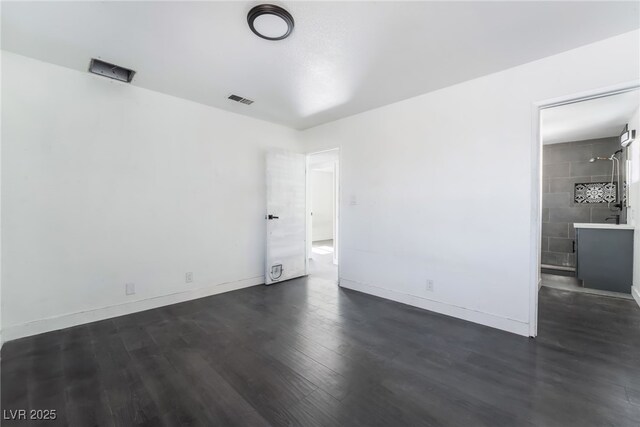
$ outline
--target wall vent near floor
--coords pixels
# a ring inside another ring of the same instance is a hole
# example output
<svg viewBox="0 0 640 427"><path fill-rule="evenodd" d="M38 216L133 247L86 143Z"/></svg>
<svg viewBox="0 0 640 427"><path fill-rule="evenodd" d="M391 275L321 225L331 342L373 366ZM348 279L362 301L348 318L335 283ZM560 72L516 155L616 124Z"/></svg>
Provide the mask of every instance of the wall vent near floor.
<svg viewBox="0 0 640 427"><path fill-rule="evenodd" d="M135 71L99 60L99 59L92 58L90 62L89 68L89 72L123 82L130 83L133 78Z"/></svg>
<svg viewBox="0 0 640 427"><path fill-rule="evenodd" d="M238 102L248 105L251 105L254 101L234 94L230 94L232 95L228 96L228 99Z"/></svg>

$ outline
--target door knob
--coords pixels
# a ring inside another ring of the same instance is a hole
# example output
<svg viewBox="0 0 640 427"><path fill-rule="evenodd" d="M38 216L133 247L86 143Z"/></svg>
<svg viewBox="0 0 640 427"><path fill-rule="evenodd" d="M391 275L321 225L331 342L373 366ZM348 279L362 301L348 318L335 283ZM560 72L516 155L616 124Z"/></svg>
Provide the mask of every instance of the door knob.
<svg viewBox="0 0 640 427"><path fill-rule="evenodd" d="M267 217L267 219L271 220L275 219L279 219L279 217L277 216L275 216L271 214L270 213Z"/></svg>

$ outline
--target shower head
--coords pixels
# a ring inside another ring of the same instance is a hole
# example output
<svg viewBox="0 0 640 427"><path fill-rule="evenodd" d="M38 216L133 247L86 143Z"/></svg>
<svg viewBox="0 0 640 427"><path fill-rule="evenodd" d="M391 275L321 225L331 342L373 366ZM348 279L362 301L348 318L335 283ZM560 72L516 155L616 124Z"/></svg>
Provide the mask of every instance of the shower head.
<svg viewBox="0 0 640 427"><path fill-rule="evenodd" d="M599 160L611 160L610 158L604 157L594 157L590 159L589 162L593 163Z"/></svg>

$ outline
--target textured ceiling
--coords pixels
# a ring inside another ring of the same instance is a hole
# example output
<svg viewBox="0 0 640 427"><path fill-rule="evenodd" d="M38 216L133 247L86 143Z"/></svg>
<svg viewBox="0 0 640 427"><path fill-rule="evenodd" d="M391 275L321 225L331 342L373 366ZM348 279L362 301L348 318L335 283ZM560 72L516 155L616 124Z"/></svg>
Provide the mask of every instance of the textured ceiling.
<svg viewBox="0 0 640 427"><path fill-rule="evenodd" d="M246 13L258 2L2 2L2 49L86 72L90 57L95 57L136 70L134 85L299 129L303 129L394 102L630 31L639 27L638 2L278 2L293 14L297 26L290 38L279 42L263 40L252 34L246 23ZM232 93L255 100L251 106L235 103L225 98Z"/></svg>

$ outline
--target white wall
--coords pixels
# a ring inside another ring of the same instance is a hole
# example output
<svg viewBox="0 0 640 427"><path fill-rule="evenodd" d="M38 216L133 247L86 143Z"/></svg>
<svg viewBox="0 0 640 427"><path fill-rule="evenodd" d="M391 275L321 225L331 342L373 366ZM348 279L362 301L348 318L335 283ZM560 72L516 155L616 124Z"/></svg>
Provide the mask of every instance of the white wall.
<svg viewBox="0 0 640 427"><path fill-rule="evenodd" d="M4 337L2 334L2 268L2 250L1 246L2 242L2 214L1 216L2 208L2 199L0 193L0 349L4 342ZM1 134L2 136L2 121L1 119L2 103L0 99L0 192L1 194L2 172L1 161L2 157L1 153L2 141ZM0 54L0 96L2 92L2 61L4 55Z"/></svg>
<svg viewBox="0 0 640 427"><path fill-rule="evenodd" d="M539 210L532 198L534 160L539 149L532 144L534 132L534 103L637 80L640 72L638 57L640 32L636 31L613 38L304 131L301 135L308 153L339 145L341 150L340 284L344 286L525 335L530 333L532 285L539 247L535 233ZM426 289L427 278L435 281L433 293Z"/></svg>
<svg viewBox="0 0 640 427"><path fill-rule="evenodd" d="M334 214L333 210L334 200L334 189L333 172L312 170L310 174L311 184L311 199L313 216L312 217L312 240L316 241L333 239L333 220Z"/></svg>
<svg viewBox="0 0 640 427"><path fill-rule="evenodd" d="M2 51L2 325L5 340L96 319L263 282L265 189L264 184L264 152L268 146L294 148L296 131L158 93L8 53ZM124 292L126 282L136 283L137 295L126 297ZM185 272L194 272L194 283L185 284Z"/></svg>
<svg viewBox="0 0 640 427"><path fill-rule="evenodd" d="M627 212L628 216L628 222L632 223L636 228L634 232L634 266L632 294L640 306L640 108L629 119L628 123L630 130L636 129L636 138L634 142L628 146L628 157L631 161L629 188L629 208Z"/></svg>

